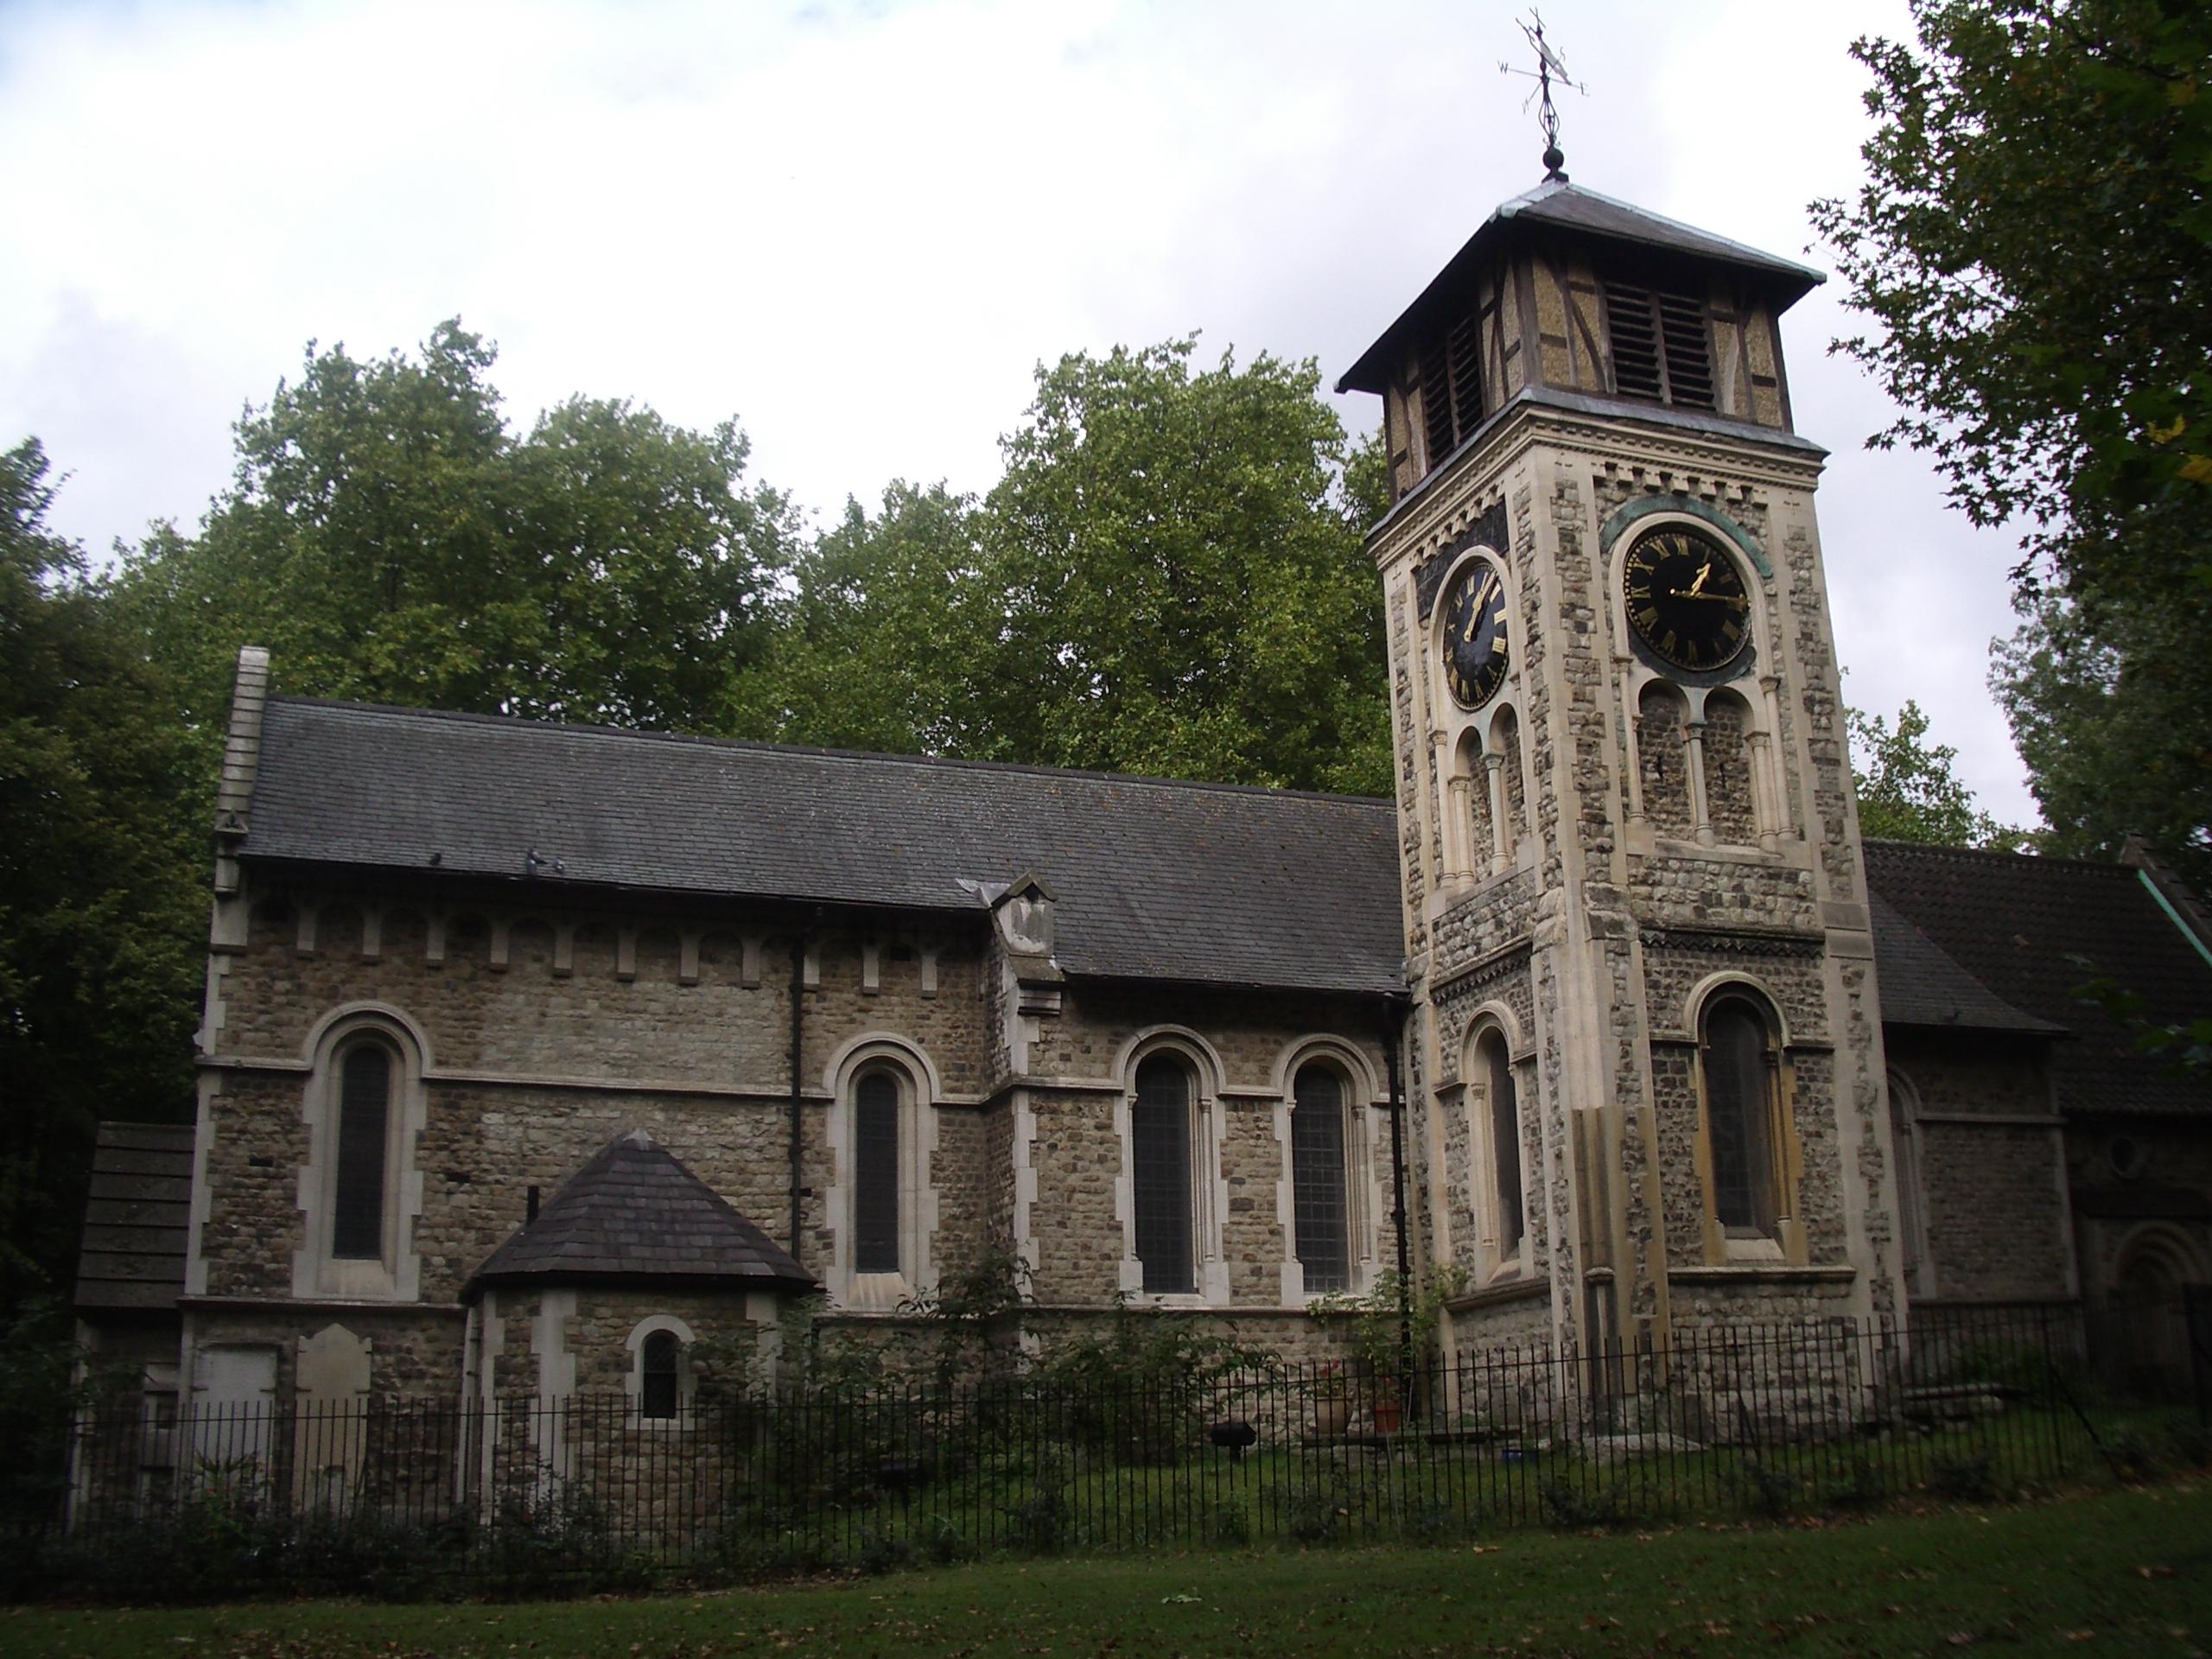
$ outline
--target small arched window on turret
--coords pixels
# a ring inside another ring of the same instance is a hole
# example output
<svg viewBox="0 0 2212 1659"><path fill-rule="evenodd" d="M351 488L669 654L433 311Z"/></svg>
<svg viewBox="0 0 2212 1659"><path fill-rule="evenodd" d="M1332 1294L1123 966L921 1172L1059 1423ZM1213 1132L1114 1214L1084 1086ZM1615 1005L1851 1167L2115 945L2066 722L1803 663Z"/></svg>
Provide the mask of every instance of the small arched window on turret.
<svg viewBox="0 0 2212 1659"><path fill-rule="evenodd" d="M678 1416L680 1399L680 1370L682 1345L676 1332L660 1329L646 1336L639 1350L639 1416L647 1421L671 1421Z"/></svg>

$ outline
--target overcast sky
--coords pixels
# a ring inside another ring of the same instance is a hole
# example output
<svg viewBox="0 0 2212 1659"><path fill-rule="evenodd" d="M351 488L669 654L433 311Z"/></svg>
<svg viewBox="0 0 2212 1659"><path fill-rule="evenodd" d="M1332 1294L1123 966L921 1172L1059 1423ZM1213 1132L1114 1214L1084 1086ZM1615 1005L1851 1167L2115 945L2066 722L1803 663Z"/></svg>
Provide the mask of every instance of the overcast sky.
<svg viewBox="0 0 2212 1659"><path fill-rule="evenodd" d="M298 368L309 338L366 356L414 345L451 315L499 343L495 378L518 426L569 393L633 397L690 426L736 415L753 440L755 471L824 519L896 477L988 488L1040 359L1200 331L1203 353L1315 357L1331 384L1490 212L1541 176L1529 83L1497 67L1528 56L1508 4L930 0L911 4L0 3L0 150L12 158L0 248L0 445L36 434L67 480L54 519L95 552L162 518L191 528L231 474L230 422ZM1857 181L1866 75L1846 52L1856 34L1909 32L1903 1L1553 0L1547 31L1589 95L1561 98L1567 168L1578 183L1823 268L1805 205ZM2013 543L1947 511L1924 459L1864 450L1886 401L1826 344L1854 327L1830 283L1784 320L1797 427L1834 452L1819 505L1848 700L1883 714L1917 697L1986 806L2016 822L2035 815L1985 677L1990 637L2007 631ZM1348 425L1371 428L1376 399L1338 399Z"/></svg>

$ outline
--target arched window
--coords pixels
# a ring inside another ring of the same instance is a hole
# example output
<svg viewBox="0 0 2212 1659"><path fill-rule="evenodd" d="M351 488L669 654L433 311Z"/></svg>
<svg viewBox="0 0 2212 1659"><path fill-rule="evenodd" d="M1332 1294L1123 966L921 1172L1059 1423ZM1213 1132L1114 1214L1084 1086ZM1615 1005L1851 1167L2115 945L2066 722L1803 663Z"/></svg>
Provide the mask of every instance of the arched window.
<svg viewBox="0 0 2212 1659"><path fill-rule="evenodd" d="M1135 1253L1142 1267L1142 1290L1148 1294L1189 1294L1195 1289L1192 1239L1192 1080L1188 1068L1172 1056L1155 1054L1138 1065L1131 1116L1131 1166Z"/></svg>
<svg viewBox="0 0 2212 1659"><path fill-rule="evenodd" d="M340 1063L339 1115L332 1213L331 1255L335 1259L381 1260L385 1257L388 1150L391 1109L392 1056L381 1042L364 1039L346 1049Z"/></svg>
<svg viewBox="0 0 2212 1659"><path fill-rule="evenodd" d="M1294 1246L1308 1293L1348 1290L1350 1275L1344 1084L1333 1068L1318 1063L1305 1065L1297 1072L1291 1116Z"/></svg>
<svg viewBox="0 0 2212 1659"><path fill-rule="evenodd" d="M863 1274L900 1273L900 1089L899 1080L887 1070L876 1069L864 1072L855 1083L854 1096L854 1271Z"/></svg>
<svg viewBox="0 0 2212 1659"><path fill-rule="evenodd" d="M1710 1154L1712 1198L1716 1218L1727 1236L1741 1237L1771 1237L1781 1214L1778 1116L1778 1061L1765 1013L1747 996L1717 997L1706 1009L1700 1047Z"/></svg>
<svg viewBox="0 0 2212 1659"><path fill-rule="evenodd" d="M664 1329L649 1333L639 1347L639 1408L640 1418L650 1421L673 1421L679 1415L682 1344L676 1332Z"/></svg>
<svg viewBox="0 0 2212 1659"><path fill-rule="evenodd" d="M1484 1083L1487 1110L1487 1136L1491 1157L1491 1190L1497 1255L1503 1260L1518 1255L1526 1230L1520 1117L1516 1087L1503 1033L1494 1027L1484 1033L1478 1045L1478 1074Z"/></svg>

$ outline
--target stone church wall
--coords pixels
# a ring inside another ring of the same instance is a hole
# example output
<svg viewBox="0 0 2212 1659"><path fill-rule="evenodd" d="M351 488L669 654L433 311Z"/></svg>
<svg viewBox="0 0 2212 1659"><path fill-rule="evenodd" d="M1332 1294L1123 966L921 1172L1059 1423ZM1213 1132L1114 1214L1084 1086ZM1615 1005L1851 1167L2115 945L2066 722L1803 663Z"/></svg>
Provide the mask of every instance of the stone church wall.
<svg viewBox="0 0 2212 1659"><path fill-rule="evenodd" d="M2011 1037L1948 1033L1893 1034L1888 1055L1892 1071L1904 1085L1898 1108L1914 1118L1924 1249L1933 1263L1935 1295L1944 1302L2030 1300L2056 1295L2067 1283L2070 1255L2060 1137L2052 1109L2044 1045Z"/></svg>

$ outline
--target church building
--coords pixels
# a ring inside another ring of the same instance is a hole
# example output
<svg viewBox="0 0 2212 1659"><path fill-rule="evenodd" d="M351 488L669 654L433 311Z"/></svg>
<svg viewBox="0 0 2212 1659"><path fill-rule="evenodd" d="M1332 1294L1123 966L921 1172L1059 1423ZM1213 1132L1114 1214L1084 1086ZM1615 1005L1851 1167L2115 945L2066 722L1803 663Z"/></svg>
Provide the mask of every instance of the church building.
<svg viewBox="0 0 2212 1659"><path fill-rule="evenodd" d="M1740 1320L1905 1320L1918 1310L2004 1302L2081 1309L2207 1276L2212 1249L2212 1097L2130 1052L2126 1032L2074 994L2085 956L2173 1017L2212 1007L2212 925L2163 870L1860 842L1815 499L1825 451L1794 429L1780 320L1819 274L1573 185L1556 171L1492 213L1338 383L1382 397L1393 505L1370 539L1384 601L1396 774L1390 801L690 739L273 696L284 664L242 652L219 807L197 1124L105 1127L76 1301L94 1344L145 1362L149 1389L213 1402L629 1394L645 1416L671 1415L696 1384L697 1344L774 1363L786 1309L819 1289L825 1322L867 1340L959 1268L1018 1259L1033 1342L1123 1306L1198 1313L1227 1333L1302 1358L1332 1351L1315 1299L1367 1293L1389 1268L1452 1286L1441 1338L1452 1354L1529 1340L1581 1351Z"/></svg>

